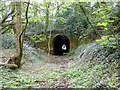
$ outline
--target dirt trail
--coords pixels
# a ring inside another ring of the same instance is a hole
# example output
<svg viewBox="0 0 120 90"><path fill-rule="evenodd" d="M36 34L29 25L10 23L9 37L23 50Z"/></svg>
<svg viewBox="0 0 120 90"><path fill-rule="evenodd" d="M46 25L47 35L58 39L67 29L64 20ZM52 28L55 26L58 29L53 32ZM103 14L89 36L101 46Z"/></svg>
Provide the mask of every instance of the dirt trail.
<svg viewBox="0 0 120 90"><path fill-rule="evenodd" d="M51 56L46 56L47 58L47 60L42 62L38 60L36 61L38 62L34 61L24 60L25 62L25 64L19 69L23 71L22 72L27 74L33 77L40 77L41 73L41 70L50 71L51 74L52 70L52 69L56 70L60 72L62 71L65 72L68 68L68 64L70 61L71 60L69 56L68 55L64 55L60 56L50 55ZM65 88L69 87L70 83L70 79L66 77L61 77L60 79L55 82L54 82L51 84L47 81L40 82L40 87L45 88L50 88L48 87L57 88L55 87L60 88ZM13 55L9 53L11 52L5 52L1 51L0 56L2 57L3 55L7 56L5 55ZM6 58L0 58L0 62L6 61L7 59ZM5 59L6 59L5 61L4 59Z"/></svg>
<svg viewBox="0 0 120 90"><path fill-rule="evenodd" d="M59 71L66 71L68 67L68 64L70 61L71 60L69 56L65 55L61 56L57 56L51 55L49 57L48 55L48 60L44 63L43 64L39 63L33 63L29 62L25 63L26 64L22 67L25 71L26 72L27 72L34 76L35 75L36 76L40 75L40 70L48 70L55 69ZM49 87L56 88L65 88L69 87L70 83L70 82L69 78L65 77L60 78L57 82L54 82L51 86L51 83L50 85L48 81L46 81L40 82L40 87L45 88L51 88Z"/></svg>
<svg viewBox="0 0 120 90"><path fill-rule="evenodd" d="M36 71L37 73L40 68L50 68L48 69L53 68L54 68L62 70L63 68L63 70L67 69L68 65L68 64L70 61L70 57L66 55L62 56L57 56L51 55L46 58L49 59L45 62L41 64L41 62L33 63L35 62L28 62L28 61L23 65L23 69L29 71L27 72L33 73L31 72L32 70L34 74Z"/></svg>
<svg viewBox="0 0 120 90"><path fill-rule="evenodd" d="M70 60L69 61L70 57L66 55L60 56L50 55L49 57L48 55L48 60L50 63L61 64L68 64L68 63Z"/></svg>
<svg viewBox="0 0 120 90"><path fill-rule="evenodd" d="M57 69L60 71L66 71L68 68L68 64L70 61L70 57L66 55L60 56L58 56L50 55L48 61L49 59L48 63L50 64L54 64L56 66L56 70ZM52 86L50 87L61 88L68 88L69 87L71 83L69 78L67 77L63 77L61 78Z"/></svg>

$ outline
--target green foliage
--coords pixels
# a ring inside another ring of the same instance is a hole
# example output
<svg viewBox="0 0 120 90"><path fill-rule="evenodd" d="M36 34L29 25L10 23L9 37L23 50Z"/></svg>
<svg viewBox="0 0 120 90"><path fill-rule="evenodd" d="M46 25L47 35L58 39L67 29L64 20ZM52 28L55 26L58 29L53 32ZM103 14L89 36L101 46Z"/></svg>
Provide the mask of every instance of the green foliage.
<svg viewBox="0 0 120 90"><path fill-rule="evenodd" d="M66 5L65 6L66 2L62 8L61 6L62 9L58 12L60 12L62 13L58 13L56 16L56 20L54 26L55 29L61 29L66 31L67 33L67 34L71 35L72 38L74 34L79 35L80 35L82 31L84 31L87 27L87 23L83 15L82 14L80 9L79 6L78 2L73 2L75 3L68 3L70 4Z"/></svg>
<svg viewBox="0 0 120 90"><path fill-rule="evenodd" d="M106 35L108 36L103 36L101 39L95 40L100 43L101 46L104 46L109 47L114 49L118 48L117 47L116 43L117 45L116 40L116 39L112 37L110 36L112 35Z"/></svg>
<svg viewBox="0 0 120 90"><path fill-rule="evenodd" d="M64 74L71 79L72 83L72 87L75 88L84 88L95 87L99 87L99 85L106 85L107 88L112 87L113 87L116 82L115 75L115 73L111 75L112 71L110 72L108 71L107 73L107 68L105 69L103 69L105 65L101 64L92 65L94 64L92 63L86 62L86 63L76 67L76 65L74 66L73 64L69 70L68 68L68 71ZM106 76L110 76L108 80ZM102 83L100 82L105 81ZM111 69L113 66L111 67L110 65Z"/></svg>
<svg viewBox="0 0 120 90"><path fill-rule="evenodd" d="M46 40L46 38L44 34L37 34L39 35L35 34L32 36L30 36L30 39L33 41L42 42Z"/></svg>
<svg viewBox="0 0 120 90"><path fill-rule="evenodd" d="M29 22L38 22L39 20L40 19L36 16L37 17L29 18Z"/></svg>
<svg viewBox="0 0 120 90"><path fill-rule="evenodd" d="M41 73L40 77L38 79L39 82L44 81L48 81L46 82L53 83L51 82L56 81L61 77L62 73L63 72L59 72L57 69L53 68L49 69L51 70L43 68L41 70L40 68L40 73Z"/></svg>
<svg viewBox="0 0 120 90"><path fill-rule="evenodd" d="M102 26L103 28L102 33L105 35L100 38L102 39L96 40L96 41L100 43L101 46L106 46L114 49L118 48L117 42L118 44L117 40L118 41L117 37L117 33L115 29L116 26L116 28L118 27L113 24L118 20L114 19L118 17L117 16L118 10L116 6L114 6L114 2L110 7L110 3L99 3L99 10L98 8L96 9L95 7L94 11L95 10L92 14L97 16L95 17L94 21L95 19L94 23L97 23L96 26L100 26L100 27Z"/></svg>
<svg viewBox="0 0 120 90"><path fill-rule="evenodd" d="M38 64L37 64L39 61L36 63L31 63L36 65L36 67L32 67L32 64L30 68L29 67L26 69L30 69L30 70L30 72L24 71L24 67L20 69L13 70L5 68L2 68L0 71L0 72L2 75L2 77L0 77L0 84L4 85L3 86L3 87L10 88L39 88L41 87L40 84L45 82L51 86L52 85L56 85L56 82L59 82L61 79L62 78L66 77L69 78L71 85L72 88L94 88L105 85L107 88L111 88L116 85L116 75L115 70L116 66L117 66L115 62L109 63L105 63L103 62L99 63L95 60L92 60L88 59L88 61L84 61L84 60L80 62L78 58L76 61L73 59L74 61L69 62L68 67L65 68L65 71L60 69L63 68L60 66L63 66L58 64L52 63L42 63L38 69L34 71L34 69L31 69L32 68L36 68ZM86 45L79 47L78 52L79 52L84 53L82 52L86 50L85 49ZM80 55L80 53L79 54L76 55ZM93 49L92 51L94 52ZM36 55L35 52L34 54ZM107 38L106 36L105 38ZM31 53L33 53L32 51ZM35 62L34 60L33 62ZM28 50L27 51L28 53ZM95 53L94 54L95 56Z"/></svg>
<svg viewBox="0 0 120 90"><path fill-rule="evenodd" d="M41 33L41 31L45 30L45 27L50 19L50 23L46 29L46 30L51 28L49 27L52 27L52 29L56 30L60 29L65 30L66 34L70 34L71 37L76 36L76 38L80 38L82 43L87 43L91 41L87 39L95 36L91 33L93 33L93 29L88 23L83 13L80 8L79 3L79 2L60 3L49 3L51 4L49 8L49 15L45 14L48 8L46 9L47 4L48 3L44 2L40 4L36 3L31 4L29 10L28 16L29 24L27 31L28 32L35 32L35 34L30 36L30 40L37 42L42 42L46 40L47 40L45 34L38 34L36 33ZM31 86L29 87L34 87L35 82L37 84L41 82L46 81L52 83L58 80L62 77L66 77L67 76L71 80L73 88L86 88L93 87L96 83L100 84L100 82L106 80L105 83L109 85L111 88L115 83L115 74L111 74L114 67L115 66L111 67L108 73L106 73L107 69L106 71L103 64L92 64L87 62L83 64L85 65L77 65L73 67L68 68L68 70L63 72L54 68L53 69L45 68L39 69L38 76L33 77L20 70L12 70L4 68L1 71L1 72L3 76L1 79L0 84L2 83L3 87L10 88L21 88ZM88 16L95 27L101 26L104 27L102 32L104 35L101 39L97 40L96 41L100 43L101 46L106 46L115 49L117 49L117 41L115 37L117 33L115 29L118 28L119 19L119 15L120 9L119 11L113 2L113 4L109 3L104 4L99 2L95 2L93 6L90 6L93 4L89 3L81 3L81 4L85 9L87 16ZM0 11L0 21L2 20L4 16L8 14L8 13L11 9L11 7L10 3L2 2L0 0L0 6L1 4ZM25 12L25 8L22 8L23 11L22 15L23 17ZM70 53L72 54L75 52L73 51ZM103 77L105 74L107 77ZM79 37L84 37L84 40L83 38Z"/></svg>
<svg viewBox="0 0 120 90"><path fill-rule="evenodd" d="M34 81L34 78L25 74L19 70L13 70L4 68L1 70L3 78L2 76L1 81L3 82L1 82L4 88L20 88L27 87L27 85L32 85L32 81Z"/></svg>
<svg viewBox="0 0 120 90"><path fill-rule="evenodd" d="M0 69L0 73L1 72L3 77L1 77L1 81L0 83L1 83L3 88L36 88L34 87L40 88L40 85L37 84L44 82L47 82L51 84L55 81L60 80L58 79L62 77L64 73L59 71L54 68L51 68L50 70L44 67L45 68L40 68L39 73L38 71L38 76L35 76L25 72L21 70L17 70L16 68L16 70L12 70L4 67L4 69L3 67L1 71Z"/></svg>
<svg viewBox="0 0 120 90"><path fill-rule="evenodd" d="M70 79L71 77L73 87L76 88L88 88L93 86L95 84L93 83L97 83L95 81L96 79L100 79L102 75L102 73L101 66L99 65L97 65L92 68L88 67L90 66L84 65L86 66L80 66L72 68L67 72L67 75Z"/></svg>

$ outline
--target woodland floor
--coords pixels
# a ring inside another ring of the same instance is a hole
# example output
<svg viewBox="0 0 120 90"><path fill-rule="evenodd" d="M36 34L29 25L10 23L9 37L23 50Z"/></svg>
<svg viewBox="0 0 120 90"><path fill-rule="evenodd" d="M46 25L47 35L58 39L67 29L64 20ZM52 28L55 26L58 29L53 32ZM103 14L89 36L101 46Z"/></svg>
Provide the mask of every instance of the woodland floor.
<svg viewBox="0 0 120 90"><path fill-rule="evenodd" d="M49 70L51 70L49 71L53 70L53 69L58 71L59 72L65 72L68 68L68 64L70 61L71 60L69 56L65 55L61 56L58 56L50 55L45 63L41 64L42 63L37 63L37 66L35 62L35 64L30 62L29 63L25 63L22 68L24 70L31 75L36 76L40 75L41 74L40 71L42 70L46 70L44 71ZM52 87L53 89L53 87L60 88L66 88L70 87L70 85L71 83L69 78L65 76L64 76L62 77L61 77L57 80L56 80L51 83L48 82L50 81L44 80L38 81L40 85L40 87L44 88L48 88ZM48 77L51 78L53 77ZM52 73L51 71L50 73Z"/></svg>
<svg viewBox="0 0 120 90"><path fill-rule="evenodd" d="M45 53L37 53L34 51L32 51L31 49L26 51L29 52L25 54L30 57L25 57L21 60L25 61L25 62L21 68L19 69L12 70L8 68L4 67L0 67L0 88L80 88L89 87L104 86L109 88L114 86L114 87L119 83L116 78L116 76L115 76L117 72L114 69L116 63L114 62L109 65L109 67L107 67L107 62L106 64L102 63L95 62L95 60L89 61L90 62L86 61L82 62L83 61L82 58L78 58L82 55L80 54L75 58L71 55L70 57L70 53L67 55L57 56L53 55L49 55L49 56ZM8 56L8 57L13 55L8 51L10 50L2 50L1 52L0 50L0 55L3 57ZM6 58L0 58L0 62L2 61L6 61ZM82 49L78 49L79 52L83 51ZM89 48L87 46L87 50L89 50L90 46ZM86 52L85 55L82 56L87 56ZM37 57L40 56L42 57ZM102 82L103 84L100 83ZM42 56L43 54L43 58Z"/></svg>

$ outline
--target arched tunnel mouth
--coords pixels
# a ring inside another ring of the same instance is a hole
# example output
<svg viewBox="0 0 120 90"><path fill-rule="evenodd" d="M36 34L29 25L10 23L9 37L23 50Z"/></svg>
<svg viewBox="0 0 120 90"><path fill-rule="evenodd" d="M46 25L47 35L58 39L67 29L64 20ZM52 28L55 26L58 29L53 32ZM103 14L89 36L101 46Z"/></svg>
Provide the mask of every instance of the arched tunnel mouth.
<svg viewBox="0 0 120 90"><path fill-rule="evenodd" d="M70 41L68 37L64 35L56 35L53 39L53 54L56 55L63 55L64 53L68 53L70 49Z"/></svg>

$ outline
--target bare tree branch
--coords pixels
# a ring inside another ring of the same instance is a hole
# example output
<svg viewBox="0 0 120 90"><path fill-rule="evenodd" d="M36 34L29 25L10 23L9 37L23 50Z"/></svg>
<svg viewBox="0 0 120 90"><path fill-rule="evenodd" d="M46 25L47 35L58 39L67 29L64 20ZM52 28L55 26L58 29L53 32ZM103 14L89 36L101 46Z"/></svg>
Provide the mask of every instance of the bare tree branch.
<svg viewBox="0 0 120 90"><path fill-rule="evenodd" d="M9 23L5 23L1 25L2 27L1 26L0 30L2 30L7 27L10 26L15 25L15 23L11 22Z"/></svg>
<svg viewBox="0 0 120 90"><path fill-rule="evenodd" d="M15 9L15 7L13 7L12 11L7 15L4 17L1 23L2 25L10 15L14 13Z"/></svg>
<svg viewBox="0 0 120 90"><path fill-rule="evenodd" d="M9 26L2 31L1 34L3 34L9 30L11 29L9 28L13 27L11 25Z"/></svg>

